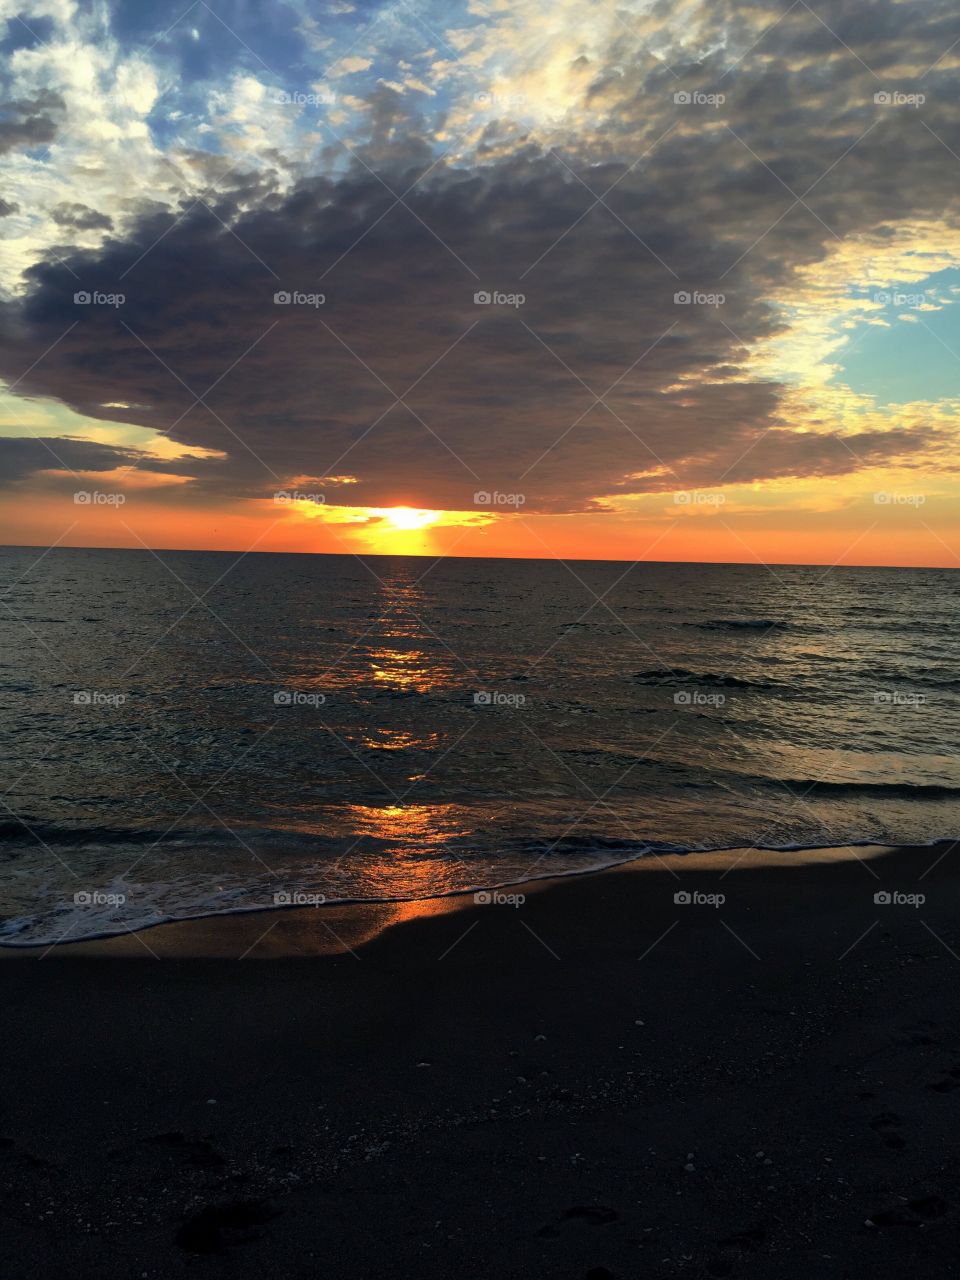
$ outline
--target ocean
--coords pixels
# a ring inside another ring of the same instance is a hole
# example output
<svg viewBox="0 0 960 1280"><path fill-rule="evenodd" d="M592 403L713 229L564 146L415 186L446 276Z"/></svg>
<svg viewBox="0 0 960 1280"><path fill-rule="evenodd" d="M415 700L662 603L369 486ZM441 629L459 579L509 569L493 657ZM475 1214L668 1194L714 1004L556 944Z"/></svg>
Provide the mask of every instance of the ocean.
<svg viewBox="0 0 960 1280"><path fill-rule="evenodd" d="M0 944L36 946L137 930L171 920L297 904L419 898L586 871L647 855L740 847L776 848L927 842L960 834L958 573L942 570L419 558L12 548L0 551L0 742L4 775L0 828Z"/></svg>

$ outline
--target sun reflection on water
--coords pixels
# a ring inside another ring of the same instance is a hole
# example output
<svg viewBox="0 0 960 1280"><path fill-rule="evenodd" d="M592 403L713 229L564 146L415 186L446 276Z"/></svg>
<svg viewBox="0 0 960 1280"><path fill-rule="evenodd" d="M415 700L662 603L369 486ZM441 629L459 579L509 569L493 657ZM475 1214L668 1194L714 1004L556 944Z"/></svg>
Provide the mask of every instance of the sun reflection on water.
<svg viewBox="0 0 960 1280"><path fill-rule="evenodd" d="M346 806L346 810L353 822L357 834L394 844L402 850L445 845L451 838L466 834L470 828L464 820L465 812L456 805L395 804L384 806L374 806L356 804Z"/></svg>
<svg viewBox="0 0 960 1280"><path fill-rule="evenodd" d="M418 749L429 750L435 748L440 740L439 734L432 732L425 735L419 735L408 731L383 728L372 728L363 734L361 741L364 747L372 750L389 751L401 751L409 749Z"/></svg>
<svg viewBox="0 0 960 1280"><path fill-rule="evenodd" d="M369 674L375 684L423 693L438 686L443 682L432 664L430 656L425 651L416 649L406 651L394 648L380 647L369 652Z"/></svg>
<svg viewBox="0 0 960 1280"><path fill-rule="evenodd" d="M366 893L383 898L425 897L460 887L469 880L464 865L458 858L450 856L450 841L469 835L473 825L467 810L452 804L397 804L382 806L351 804L346 811L356 837L379 840L381 847L378 857L364 859L362 875Z"/></svg>

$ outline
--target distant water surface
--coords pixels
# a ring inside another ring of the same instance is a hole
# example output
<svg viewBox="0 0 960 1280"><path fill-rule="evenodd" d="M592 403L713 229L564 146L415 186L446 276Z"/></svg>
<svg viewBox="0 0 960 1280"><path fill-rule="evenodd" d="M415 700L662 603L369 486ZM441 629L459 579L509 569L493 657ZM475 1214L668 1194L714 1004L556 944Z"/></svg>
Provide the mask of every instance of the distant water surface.
<svg viewBox="0 0 960 1280"><path fill-rule="evenodd" d="M169 919L273 907L277 902L420 897L599 867L645 854L756 845L778 847L926 841L960 833L959 576L952 571L526 561L250 554L54 549L0 550L2 658L0 669L0 736L5 792L0 813L0 943L33 945L138 929Z"/></svg>

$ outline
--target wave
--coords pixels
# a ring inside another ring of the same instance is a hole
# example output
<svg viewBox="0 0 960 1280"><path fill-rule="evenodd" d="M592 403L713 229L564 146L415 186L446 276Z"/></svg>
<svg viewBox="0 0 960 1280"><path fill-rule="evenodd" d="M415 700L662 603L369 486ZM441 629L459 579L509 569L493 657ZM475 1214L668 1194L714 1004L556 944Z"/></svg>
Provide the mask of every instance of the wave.
<svg viewBox="0 0 960 1280"><path fill-rule="evenodd" d="M684 625L706 630L770 630L787 628L790 624L782 620L776 619L710 619L705 621L684 623Z"/></svg>
<svg viewBox="0 0 960 1280"><path fill-rule="evenodd" d="M869 680L872 687L887 685L900 686L898 693L905 687L916 686L935 689L942 692L960 690L960 680L955 667L935 666L927 662L922 667L908 668L884 667L875 667L870 670Z"/></svg>
<svg viewBox="0 0 960 1280"><path fill-rule="evenodd" d="M849 781L829 781L821 779L784 779L782 785L802 790L806 794L834 795L857 794L910 799L946 799L960 797L960 786L935 783L894 783ZM766 779L763 781L776 783L778 779Z"/></svg>
<svg viewBox="0 0 960 1280"><path fill-rule="evenodd" d="M0 819L0 840L7 844L27 843L35 844L38 839L46 843L70 846L80 846L89 844L106 845L131 845L155 843L167 836L173 841L178 839L163 828L157 829L107 826L99 824L73 825L36 819L28 815L21 820L8 818Z"/></svg>
<svg viewBox="0 0 960 1280"><path fill-rule="evenodd" d="M679 667L677 668L654 668L634 673L632 678L642 683L656 685L676 684L681 681L705 686L738 688L765 687L771 688L776 687L770 682L755 682L725 673L698 672Z"/></svg>
<svg viewBox="0 0 960 1280"><path fill-rule="evenodd" d="M160 826L116 826L97 824L76 824L25 817L22 822L12 818L0 819L0 857L5 849L16 850L22 847L36 848L39 841L42 846L67 850L126 849L133 851L156 848L162 851L205 849L236 849L239 841L275 846L290 853L322 854L338 845L336 836L294 828L263 826L225 820L225 825L214 827L179 826L175 820Z"/></svg>

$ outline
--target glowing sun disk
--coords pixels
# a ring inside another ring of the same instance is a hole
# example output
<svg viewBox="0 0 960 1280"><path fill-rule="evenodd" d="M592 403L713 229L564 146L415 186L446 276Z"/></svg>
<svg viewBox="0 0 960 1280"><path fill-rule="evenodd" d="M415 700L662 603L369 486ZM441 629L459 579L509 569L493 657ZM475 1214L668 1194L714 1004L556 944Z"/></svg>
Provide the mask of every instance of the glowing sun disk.
<svg viewBox="0 0 960 1280"><path fill-rule="evenodd" d="M393 508L383 508L378 514L382 513L386 520L392 528L405 531L421 529L433 524L440 518L442 511L426 509L416 509L402 506Z"/></svg>

